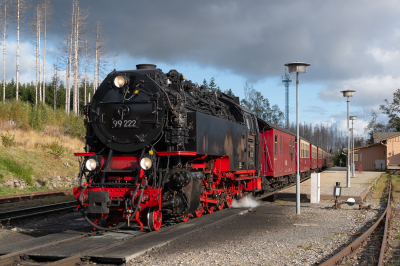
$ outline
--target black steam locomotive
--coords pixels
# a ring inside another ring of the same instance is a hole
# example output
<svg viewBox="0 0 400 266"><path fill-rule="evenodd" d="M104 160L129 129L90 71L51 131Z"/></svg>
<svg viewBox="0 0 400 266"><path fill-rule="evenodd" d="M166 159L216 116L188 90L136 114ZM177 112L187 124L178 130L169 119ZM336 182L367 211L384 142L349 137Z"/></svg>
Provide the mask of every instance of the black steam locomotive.
<svg viewBox="0 0 400 266"><path fill-rule="evenodd" d="M85 152L76 154L80 159L80 176L82 185L74 190L82 215L94 228L106 230L119 228L125 225L139 224L142 231L145 225L151 230L159 230L164 216L174 217L186 222L190 216L199 217L204 213L211 213L215 210L231 206L234 198L243 198L244 194L281 186L293 180L293 173L283 173L281 178L275 179L264 174L269 169L261 169L268 159L265 139L268 123L259 119L248 110L239 105L239 100L222 93L211 93L204 87L193 83L175 70L164 73L153 64L141 64L135 70L110 72L94 94L91 102L84 109L87 134Z"/></svg>

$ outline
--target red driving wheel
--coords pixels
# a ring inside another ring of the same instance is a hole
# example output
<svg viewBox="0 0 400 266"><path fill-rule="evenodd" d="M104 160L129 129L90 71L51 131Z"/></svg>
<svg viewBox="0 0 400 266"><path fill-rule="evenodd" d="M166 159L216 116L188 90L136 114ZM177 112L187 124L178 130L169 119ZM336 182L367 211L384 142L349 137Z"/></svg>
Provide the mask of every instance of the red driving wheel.
<svg viewBox="0 0 400 266"><path fill-rule="evenodd" d="M224 200L225 199L221 198L220 197L219 202L217 205L217 208L220 212L224 207Z"/></svg>
<svg viewBox="0 0 400 266"><path fill-rule="evenodd" d="M181 216L181 221L183 222L187 222L189 220L190 216L188 213L187 215L185 215Z"/></svg>
<svg viewBox="0 0 400 266"><path fill-rule="evenodd" d="M214 206L207 206L206 209L207 213L209 214L213 213L214 209Z"/></svg>
<svg viewBox="0 0 400 266"><path fill-rule="evenodd" d="M229 208L232 206L233 200L231 196L229 199L228 197L225 203L226 207Z"/></svg>
<svg viewBox="0 0 400 266"><path fill-rule="evenodd" d="M203 207L199 209L194 211L194 216L198 218L202 216L204 209L204 207Z"/></svg>
<svg viewBox="0 0 400 266"><path fill-rule="evenodd" d="M155 210L154 207L150 207L147 216L148 226L150 231L157 231L161 228L162 220L162 214L159 210Z"/></svg>

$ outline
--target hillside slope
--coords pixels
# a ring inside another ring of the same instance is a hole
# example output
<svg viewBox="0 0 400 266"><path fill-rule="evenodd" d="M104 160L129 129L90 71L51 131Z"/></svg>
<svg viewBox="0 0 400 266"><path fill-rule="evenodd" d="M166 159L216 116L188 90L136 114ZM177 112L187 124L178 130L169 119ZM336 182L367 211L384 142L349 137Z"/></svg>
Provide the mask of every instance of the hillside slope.
<svg viewBox="0 0 400 266"><path fill-rule="evenodd" d="M7 136L14 138L12 146L5 148L4 141L0 141L0 195L26 192L31 191L70 187L77 185L77 175L79 171L78 162L78 158L73 155L74 152L82 152L84 145L83 141L63 134L56 126L45 126L43 131L25 130L19 129L15 127L7 121L0 121L0 135Z"/></svg>

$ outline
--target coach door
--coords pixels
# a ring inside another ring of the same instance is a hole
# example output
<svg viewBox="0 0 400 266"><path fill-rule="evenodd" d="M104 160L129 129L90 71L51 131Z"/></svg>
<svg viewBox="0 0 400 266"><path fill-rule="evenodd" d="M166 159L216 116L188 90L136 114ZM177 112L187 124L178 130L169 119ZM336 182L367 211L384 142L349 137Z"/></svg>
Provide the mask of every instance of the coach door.
<svg viewBox="0 0 400 266"><path fill-rule="evenodd" d="M256 130L254 122L251 116L247 114L245 115L246 119L246 123L248 130L247 147L246 151L247 155L247 169L250 170L255 170L256 154L255 155L256 147Z"/></svg>

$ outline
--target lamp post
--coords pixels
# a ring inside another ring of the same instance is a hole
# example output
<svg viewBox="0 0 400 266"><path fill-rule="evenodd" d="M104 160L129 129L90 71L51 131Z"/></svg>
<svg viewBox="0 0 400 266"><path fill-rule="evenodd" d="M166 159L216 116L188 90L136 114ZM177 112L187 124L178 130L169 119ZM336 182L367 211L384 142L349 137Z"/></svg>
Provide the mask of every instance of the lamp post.
<svg viewBox="0 0 400 266"><path fill-rule="evenodd" d="M349 97L352 97L355 91L353 90L348 90L344 91L340 91L342 92L344 97L347 97L347 137L348 143L347 147L348 147L347 172L347 187L350 187L350 156L349 158L350 152L350 147L349 128L349 106L350 100L349 102Z"/></svg>
<svg viewBox="0 0 400 266"><path fill-rule="evenodd" d="M355 176L355 172L354 155L354 148L355 150L354 143L354 126L353 124L356 119L357 116L350 116L349 119L352 120L352 149L351 167L352 171L352 176Z"/></svg>
<svg viewBox="0 0 400 266"><path fill-rule="evenodd" d="M307 66L311 66L310 65L309 63L300 62L296 61L296 62L284 64L289 67L289 73L296 73L296 114L297 136L297 165L296 186L296 214L300 214L300 179L299 168L300 160L299 158L300 152L299 123L299 73L306 73Z"/></svg>

